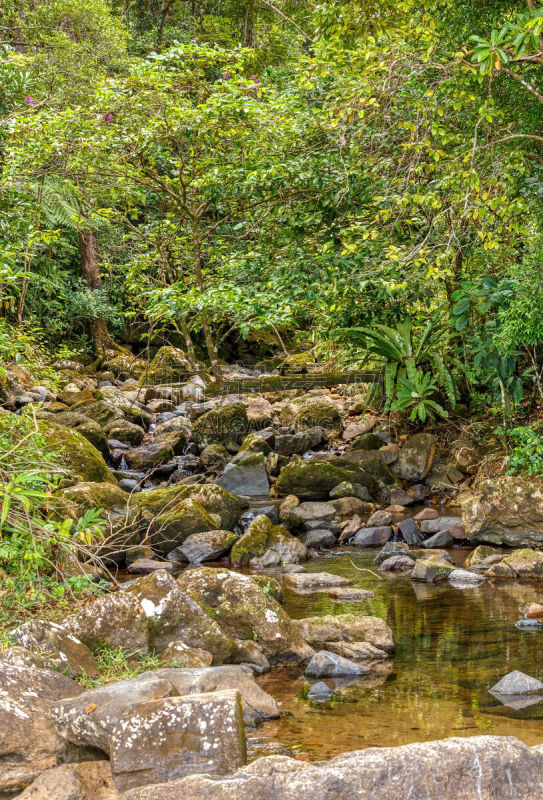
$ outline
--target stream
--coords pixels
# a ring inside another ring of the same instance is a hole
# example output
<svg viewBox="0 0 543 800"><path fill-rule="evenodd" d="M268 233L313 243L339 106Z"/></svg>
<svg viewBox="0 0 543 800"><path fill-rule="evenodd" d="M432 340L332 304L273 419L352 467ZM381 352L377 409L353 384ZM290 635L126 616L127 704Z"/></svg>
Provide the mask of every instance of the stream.
<svg viewBox="0 0 543 800"><path fill-rule="evenodd" d="M303 565L307 571L327 571L351 578L358 587L374 591L376 596L361 603L336 602L323 593L301 595L285 589L284 609L294 618L343 613L378 615L392 627L396 642L396 656L366 678L349 684L326 681L331 688L339 687L340 697L321 705L304 700L301 693L306 680L299 668L278 668L257 679L261 686L281 703L282 718L264 723L255 733L248 732L250 757L275 753L295 753L301 758L326 759L344 752L374 746L385 747L452 736L467 736L484 734L513 735L532 746L541 742L542 697L526 699L528 706L515 710L498 702L487 690L507 672L518 669L541 678L541 631L516 629L520 607L541 597L536 586L515 582L486 582L475 588L457 589L448 584L438 585L412 583L408 577L389 577L381 581L353 566L375 569L373 558L378 550L344 548L315 557ZM460 548L449 551L456 564L461 566L470 550Z"/></svg>

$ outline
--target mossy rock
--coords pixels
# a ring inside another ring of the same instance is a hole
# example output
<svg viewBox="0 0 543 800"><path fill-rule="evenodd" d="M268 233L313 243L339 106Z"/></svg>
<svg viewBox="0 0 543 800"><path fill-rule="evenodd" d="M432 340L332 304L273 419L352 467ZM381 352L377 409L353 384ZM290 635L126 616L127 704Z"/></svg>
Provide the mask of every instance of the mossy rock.
<svg viewBox="0 0 543 800"><path fill-rule="evenodd" d="M208 472L218 473L222 472L230 457L228 452L223 445L217 444L210 444L203 449L200 455L200 461Z"/></svg>
<svg viewBox="0 0 543 800"><path fill-rule="evenodd" d="M315 427L319 427L324 429L328 435L339 435L343 429L343 425L339 411L333 402L324 398L316 397L303 402L295 414L294 423L296 430L300 431Z"/></svg>
<svg viewBox="0 0 543 800"><path fill-rule="evenodd" d="M290 355L288 356L281 361L278 368L281 375L285 375L306 374L311 366L315 365L315 358L311 352L303 352Z"/></svg>
<svg viewBox="0 0 543 800"><path fill-rule="evenodd" d="M63 427L51 421L42 419L37 422L39 431L44 438L45 450L49 453L57 454L56 461L66 478L72 482L118 483L100 453L85 437L75 430ZM2 423L2 418L0 418L0 428Z"/></svg>
<svg viewBox="0 0 543 800"><path fill-rule="evenodd" d="M143 440L145 433L142 427L126 420L116 418L107 424L105 431L108 438L131 444L137 447Z"/></svg>
<svg viewBox="0 0 543 800"><path fill-rule="evenodd" d="M290 463L282 469L276 483L276 489L280 495L294 495L305 500L327 498L330 491L343 482L359 483L371 492L377 489L377 480L358 465L340 461L306 461L298 460Z"/></svg>
<svg viewBox="0 0 543 800"><path fill-rule="evenodd" d="M200 503L193 499L186 499L177 504L174 509L169 509L147 520L146 535L150 536L153 546L166 554L183 544L186 539L193 534L200 533L217 529L219 522L218 515L210 515Z"/></svg>
<svg viewBox="0 0 543 800"><path fill-rule="evenodd" d="M488 558L498 555L505 555L502 551L488 545L479 545L471 552L464 562L464 566L468 568L472 566L480 564Z"/></svg>
<svg viewBox="0 0 543 800"><path fill-rule="evenodd" d="M541 579L543 576L543 552L533 550L529 548L515 549L511 554L506 556L499 562L491 566L486 574L491 577L497 577L534 578Z"/></svg>
<svg viewBox="0 0 543 800"><path fill-rule="evenodd" d="M179 348L171 346L164 346L159 349L147 368L142 373L140 379L140 385L147 384L158 384L162 382L182 381L188 378L193 368L185 352Z"/></svg>
<svg viewBox="0 0 543 800"><path fill-rule="evenodd" d="M109 455L109 448L106 435L99 424L82 413L71 411L60 412L54 415L54 422L60 425L77 431L96 447L106 459Z"/></svg>
<svg viewBox="0 0 543 800"><path fill-rule="evenodd" d="M157 515L175 512L176 507L184 501L190 499L199 503L208 514L218 515L220 519L220 524L207 529L233 530L239 519L242 509L240 501L234 495L214 484L205 484L201 485L180 485L169 487L165 489L156 489L132 495L131 503L135 509L151 518Z"/></svg>
<svg viewBox="0 0 543 800"><path fill-rule="evenodd" d="M250 577L229 570L201 567L184 572L178 579L178 583L183 590L190 594L219 625L226 635L239 642L250 640L258 644L272 665L283 663L298 663L307 660L313 653L312 649L305 643L297 627L270 593L263 591L263 587Z"/></svg>
<svg viewBox="0 0 543 800"><path fill-rule="evenodd" d="M242 442L239 453L240 452L262 453L266 455L271 452L272 449L267 440L258 434L253 432L246 436Z"/></svg>
<svg viewBox="0 0 543 800"><path fill-rule="evenodd" d="M373 433L365 433L360 436L350 445L350 449L355 450L359 449L369 451L378 450L385 445L385 442L377 435Z"/></svg>
<svg viewBox="0 0 543 800"><path fill-rule="evenodd" d="M261 568L277 566L284 563L299 563L308 559L309 555L308 550L302 542L290 534L284 525L274 525L266 515L260 515L250 524L245 533L234 545L231 552L231 560L234 567L249 566L256 568Z"/></svg>
<svg viewBox="0 0 543 800"><path fill-rule="evenodd" d="M193 427L192 434L193 438L201 448L209 444L221 444L226 445L233 442L239 446L248 433L250 428L246 406L242 403L232 403L209 411L198 418Z"/></svg>
<svg viewBox="0 0 543 800"><path fill-rule="evenodd" d="M110 351L102 361L102 367L113 372L116 377L122 379L132 378L137 380L144 371L147 365L146 361L136 356L129 351L125 349Z"/></svg>
<svg viewBox="0 0 543 800"><path fill-rule="evenodd" d="M93 400L89 402L80 402L74 405L71 410L74 412L78 412L90 419L93 420L103 428L115 420L123 420L123 413L117 408L102 400Z"/></svg>
<svg viewBox="0 0 543 800"><path fill-rule="evenodd" d="M252 575L252 580L262 587L263 592L271 597L281 604L283 600L283 592L282 587L278 580L268 575Z"/></svg>

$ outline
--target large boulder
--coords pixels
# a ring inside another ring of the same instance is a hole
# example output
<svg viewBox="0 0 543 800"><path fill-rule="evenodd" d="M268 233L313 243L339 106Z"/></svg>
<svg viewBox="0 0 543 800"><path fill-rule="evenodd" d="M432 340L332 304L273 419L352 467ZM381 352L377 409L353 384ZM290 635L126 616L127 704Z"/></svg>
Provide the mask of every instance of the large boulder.
<svg viewBox="0 0 543 800"><path fill-rule="evenodd" d="M226 635L238 642L251 640L258 644L271 664L295 662L302 662L310 658L313 653L312 649L306 644L296 626L266 588L248 576L223 569L214 569L202 567L183 573L178 579L178 583L182 589L195 598L205 611L210 614L219 625Z"/></svg>
<svg viewBox="0 0 543 800"><path fill-rule="evenodd" d="M239 402L227 404L211 410L200 416L194 424L192 434L195 441L202 447L214 443L239 447L245 436L249 433L250 425L245 404Z"/></svg>
<svg viewBox="0 0 543 800"><path fill-rule="evenodd" d="M283 756L270 756L258 759L237 773L224 779L207 776L195 776L160 787L160 800L227 800L291 800L308 797L312 800L377 800L481 800L532 800L543 795L543 754L536 748L531 748L513 737L475 736L416 743L390 748L374 748L343 754L327 762L307 763ZM157 786L127 793L122 800L157 800Z"/></svg>
<svg viewBox="0 0 543 800"><path fill-rule="evenodd" d="M205 612L194 598L185 592L171 575L163 570L158 570L130 584L125 591L128 595L137 599L145 614L147 622L148 645L150 650L160 654L171 642L181 640L189 646L202 649L212 653L215 664L220 664L229 657L233 648L232 642L222 631L216 621Z"/></svg>
<svg viewBox="0 0 543 800"><path fill-rule="evenodd" d="M532 550L528 548L516 549L496 563L490 565L486 573L489 577L514 578L533 578L540 579L543 574L543 552Z"/></svg>
<svg viewBox="0 0 543 800"><path fill-rule="evenodd" d="M63 625L68 631L93 651L104 644L134 652L148 653L148 639L147 616L141 604L135 596L122 592L107 594L94 600L66 619Z"/></svg>
<svg viewBox="0 0 543 800"><path fill-rule="evenodd" d="M252 521L244 535L234 544L231 553L232 564L237 567L247 565L255 569L267 568L287 564L299 563L309 558L309 553L305 545L298 539L291 535L283 525L274 525L268 516L260 515Z"/></svg>
<svg viewBox="0 0 543 800"><path fill-rule="evenodd" d="M421 433L410 437L407 441L400 449L397 460L391 468L393 473L402 480L413 482L418 482L423 480L431 469L436 450L436 439L432 434L426 433Z"/></svg>
<svg viewBox="0 0 543 800"><path fill-rule="evenodd" d="M37 423L39 433L43 438L43 450L52 456L55 466L51 471L58 472L71 482L82 481L105 482L116 484L116 480L107 466L103 456L86 438L77 431L58 425L50 420L39 419ZM0 416L0 433L9 431L10 437L21 437L26 434L27 419L7 412L3 412Z"/></svg>
<svg viewBox="0 0 543 800"><path fill-rule="evenodd" d="M111 734L111 767L116 787L122 791L141 785L169 782L183 776L197 773L227 775L246 763L246 745L240 697L238 691L225 691L181 697L172 697L144 702L131 708L129 717L118 721Z"/></svg>
<svg viewBox="0 0 543 800"><path fill-rule="evenodd" d="M463 506L463 521L467 539L514 547L535 547L543 545L543 486L538 479L519 476L505 476L483 481L479 487L480 493Z"/></svg>
<svg viewBox="0 0 543 800"><path fill-rule="evenodd" d="M294 495L302 499L324 499L328 497L331 490L343 482L357 483L367 488L370 492L375 490L377 486L377 481L358 465L349 464L338 459L334 461L311 461L295 460L284 467L279 474L275 487L280 495Z"/></svg>
<svg viewBox="0 0 543 800"><path fill-rule="evenodd" d="M157 518L161 518L160 523L169 517L176 518L176 510L183 501L190 499L202 506L208 514L220 516L220 528L224 530L233 530L239 519L242 508L239 499L221 487L214 484L206 484L202 485L178 485L163 489L156 489L140 493L132 497L132 502L134 509L140 512L146 521L153 522Z"/></svg>
<svg viewBox="0 0 543 800"><path fill-rule="evenodd" d="M73 696L79 693L80 687L71 679L52 670L18 666L0 663L0 793L21 791L46 770L68 761L81 760L85 757L85 752L75 747L58 734L49 717L49 709L52 701Z"/></svg>
<svg viewBox="0 0 543 800"><path fill-rule="evenodd" d="M269 496L269 482L266 467L265 456L262 452L250 453L235 463L228 464L220 477L216 479L216 484L235 495L251 497L260 496Z"/></svg>
<svg viewBox="0 0 543 800"><path fill-rule="evenodd" d="M99 424L82 413L71 411L61 412L54 415L54 422L59 425L77 431L89 441L106 459L109 455L109 447L107 441L106 435Z"/></svg>

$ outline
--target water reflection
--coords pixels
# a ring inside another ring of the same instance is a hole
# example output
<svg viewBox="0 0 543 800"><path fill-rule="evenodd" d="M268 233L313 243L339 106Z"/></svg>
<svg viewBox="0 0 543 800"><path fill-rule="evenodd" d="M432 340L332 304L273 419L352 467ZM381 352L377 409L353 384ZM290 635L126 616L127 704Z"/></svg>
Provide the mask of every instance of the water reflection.
<svg viewBox="0 0 543 800"><path fill-rule="evenodd" d="M304 679L299 669L277 670L259 679L260 684L280 701L286 714L279 720L267 723L260 729L251 749L253 753L270 752L271 740L276 740L275 748L285 746L291 751L306 753L315 758L327 758L344 751L372 746L390 746L457 735L465 736L486 733L517 736L528 744L543 743L543 702L502 703L487 691L507 672L518 669L543 679L543 633L536 630L521 630L515 627L521 605L542 600L543 586L515 583L485 583L473 588L414 584L405 576L379 580L367 573L357 571L356 566L374 569L372 551L342 551L308 561L307 570L333 572L353 579L358 587L374 591L376 596L362 603L335 602L324 593L300 596L285 590L285 609L294 618L339 613L374 614L386 620L394 632L397 648L394 661L351 687L343 687L336 698L321 708L302 699ZM451 551L456 563L461 565L468 551Z"/></svg>

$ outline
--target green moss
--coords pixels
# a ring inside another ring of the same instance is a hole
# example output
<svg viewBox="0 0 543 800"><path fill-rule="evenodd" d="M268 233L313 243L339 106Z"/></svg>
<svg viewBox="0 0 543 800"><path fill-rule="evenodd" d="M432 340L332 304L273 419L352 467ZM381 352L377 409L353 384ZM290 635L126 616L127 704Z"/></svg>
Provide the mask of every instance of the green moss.
<svg viewBox="0 0 543 800"><path fill-rule="evenodd" d="M214 484L205 484L203 485L175 486L164 489L157 489L139 493L133 496L131 502L135 508L152 515L157 515L167 511L172 512L178 504L185 500L191 499L199 503L208 514L220 514L221 521L220 528L224 530L232 530L237 522L241 513L241 503L235 496L221 487Z"/></svg>
<svg viewBox="0 0 543 800"><path fill-rule="evenodd" d="M372 433L365 433L360 436L351 444L350 449L354 450L359 449L370 451L373 450L377 450L384 446L385 442L378 436Z"/></svg>
<svg viewBox="0 0 543 800"><path fill-rule="evenodd" d="M358 483L373 491L377 485L377 481L363 469L359 466L346 462L335 460L334 462L310 461L298 461L292 462L282 469L276 484L277 491L283 495L291 494L303 499L319 499L327 497L329 492L337 485L344 482Z"/></svg>
<svg viewBox="0 0 543 800"><path fill-rule="evenodd" d="M193 427L192 435L195 441L201 446L214 443L223 444L230 442L241 442L249 432L250 426L245 405L241 403L234 403L209 411L198 418Z"/></svg>
<svg viewBox="0 0 543 800"><path fill-rule="evenodd" d="M117 482L98 450L83 436L75 430L67 429L48 420L40 420L37 425L44 438L46 449L50 452L55 452L59 453L58 462L65 472L67 477L78 481L116 484Z"/></svg>

